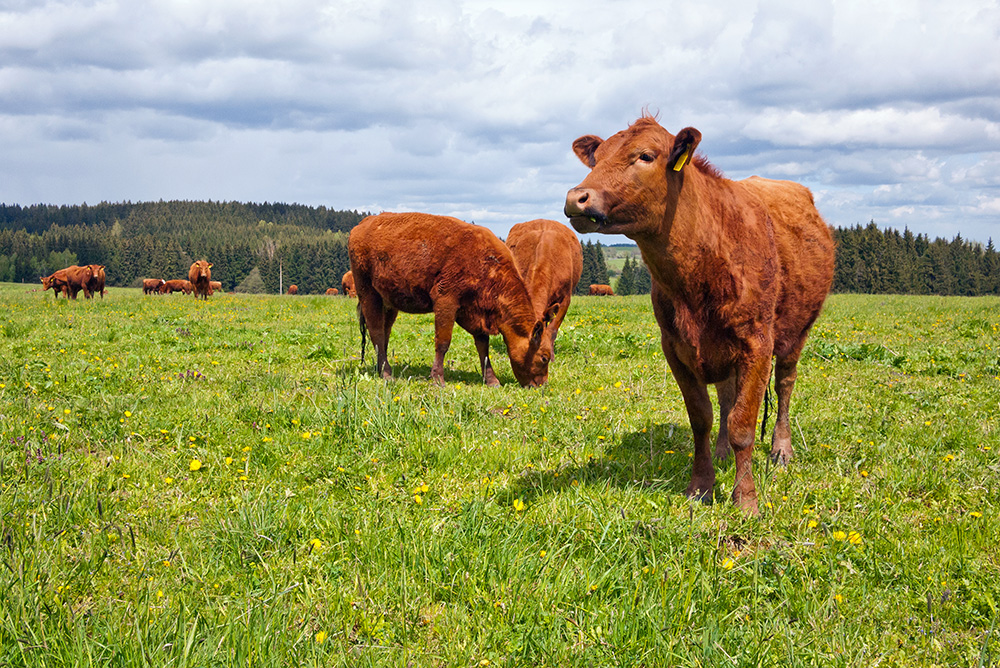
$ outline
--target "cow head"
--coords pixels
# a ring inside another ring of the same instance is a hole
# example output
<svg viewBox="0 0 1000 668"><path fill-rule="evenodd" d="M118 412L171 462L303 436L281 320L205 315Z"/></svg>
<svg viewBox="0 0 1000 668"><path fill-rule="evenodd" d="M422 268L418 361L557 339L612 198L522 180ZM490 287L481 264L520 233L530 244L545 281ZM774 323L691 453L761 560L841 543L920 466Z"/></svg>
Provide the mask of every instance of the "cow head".
<svg viewBox="0 0 1000 668"><path fill-rule="evenodd" d="M575 155L592 170L582 183L568 192L564 212L575 229L582 233L596 232L621 234L632 236L656 231L671 208L675 206L683 182L685 169L701 139L701 133L693 128L684 128L675 137L661 127L653 118L643 117L628 128L605 140L592 135L580 137L573 144Z"/></svg>
<svg viewBox="0 0 1000 668"><path fill-rule="evenodd" d="M505 336L513 373L520 384L524 387L538 387L547 382L549 364L553 357L554 350L552 337L546 334L547 328L552 319L558 311L559 303L547 309L543 319L536 321L529 336L523 338L519 337L509 339Z"/></svg>

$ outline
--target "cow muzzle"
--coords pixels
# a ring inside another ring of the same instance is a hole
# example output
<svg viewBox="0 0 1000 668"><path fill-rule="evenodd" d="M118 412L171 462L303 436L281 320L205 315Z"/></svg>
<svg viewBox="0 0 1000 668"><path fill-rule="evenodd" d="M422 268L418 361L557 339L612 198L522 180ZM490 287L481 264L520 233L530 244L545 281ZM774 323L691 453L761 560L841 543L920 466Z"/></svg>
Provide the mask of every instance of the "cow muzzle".
<svg viewBox="0 0 1000 668"><path fill-rule="evenodd" d="M597 192L587 188L578 187L570 190L567 195L563 213L568 217L573 228L580 233L588 233L596 231L606 223L606 217Z"/></svg>

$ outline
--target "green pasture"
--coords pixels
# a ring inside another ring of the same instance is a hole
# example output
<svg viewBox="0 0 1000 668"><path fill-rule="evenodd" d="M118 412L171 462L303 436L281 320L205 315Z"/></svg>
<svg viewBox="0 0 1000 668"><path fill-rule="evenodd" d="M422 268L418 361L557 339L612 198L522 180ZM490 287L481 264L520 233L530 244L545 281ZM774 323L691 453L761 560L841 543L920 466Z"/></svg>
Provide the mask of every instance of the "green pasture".
<svg viewBox="0 0 1000 668"><path fill-rule="evenodd" d="M471 337L456 328L442 389L427 381L433 356L432 317L400 314L390 344L395 381L374 377L372 351L361 366L354 302L344 298L217 295L204 302L113 287L105 299L68 302L26 285L0 284L0 666L1000 666L1000 299L832 295L803 356L793 406L795 458L786 470L767 465L769 441L754 453L762 516L747 519L726 501L734 479L730 462L720 463L716 504L690 503L682 494L690 474L691 436L681 398L662 356L648 297L575 298L561 331L548 385L535 391L516 386L499 336L492 343L501 389L482 387Z"/></svg>

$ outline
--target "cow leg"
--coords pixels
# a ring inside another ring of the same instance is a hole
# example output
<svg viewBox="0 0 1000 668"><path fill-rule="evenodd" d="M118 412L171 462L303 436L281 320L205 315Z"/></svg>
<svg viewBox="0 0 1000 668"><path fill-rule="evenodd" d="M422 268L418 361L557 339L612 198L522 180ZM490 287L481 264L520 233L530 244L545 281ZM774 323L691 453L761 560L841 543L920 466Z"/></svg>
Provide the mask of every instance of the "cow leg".
<svg viewBox="0 0 1000 668"><path fill-rule="evenodd" d="M435 359L431 371L431 379L441 386L445 385L443 370L443 364L445 355L450 346L457 309L457 305L453 305L442 299L438 299L434 305L435 345Z"/></svg>
<svg viewBox="0 0 1000 668"><path fill-rule="evenodd" d="M794 355L777 359L775 367L775 388L777 396L777 416L772 435L772 447L769 455L773 461L783 466L787 465L793 456L793 450L789 417L790 402L791 396L797 376L797 364L800 350L796 350Z"/></svg>
<svg viewBox="0 0 1000 668"><path fill-rule="evenodd" d="M756 422L769 376L771 363L770 355L759 355L738 366L735 381L735 399L728 420L728 439L735 455L735 478L732 499L734 503L745 511L754 515L758 514L757 495L753 478L752 465L752 453L756 432Z"/></svg>
<svg viewBox="0 0 1000 668"><path fill-rule="evenodd" d="M485 384L492 387L499 386L500 383L492 367L489 355L489 335L478 335L474 334L473 336L480 361L483 378Z"/></svg>
<svg viewBox="0 0 1000 668"><path fill-rule="evenodd" d="M732 377L715 385L718 399L720 419L715 451L716 459L725 460L731 453L731 448L728 436L728 419L735 400L735 378Z"/></svg>
<svg viewBox="0 0 1000 668"><path fill-rule="evenodd" d="M711 456L710 437L713 417L711 401L707 389L679 359L674 352L670 343L664 340L663 347L668 364L683 396L693 434L694 446L694 454L691 480L685 492L689 498L698 499L707 503L711 501L715 482L715 471Z"/></svg>
<svg viewBox="0 0 1000 668"><path fill-rule="evenodd" d="M376 373L380 373L385 379L392 379L392 370L387 358L387 346L392 324L391 321L395 319L395 311L390 318L381 298L377 293L367 295L360 303L368 333L376 352Z"/></svg>

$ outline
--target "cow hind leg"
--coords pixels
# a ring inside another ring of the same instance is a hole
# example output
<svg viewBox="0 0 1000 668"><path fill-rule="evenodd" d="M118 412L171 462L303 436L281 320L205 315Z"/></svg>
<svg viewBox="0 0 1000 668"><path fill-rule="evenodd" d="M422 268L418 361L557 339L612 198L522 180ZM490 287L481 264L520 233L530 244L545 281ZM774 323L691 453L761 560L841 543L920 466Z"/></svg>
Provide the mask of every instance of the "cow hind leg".
<svg viewBox="0 0 1000 668"><path fill-rule="evenodd" d="M444 376L444 358L451 342L457 309L457 305L453 305L438 299L434 306L435 344L435 357L431 372L431 379L441 386L445 385Z"/></svg>
<svg viewBox="0 0 1000 668"><path fill-rule="evenodd" d="M492 367L489 355L489 335L473 335L480 361L481 369L484 382L487 386L495 387L501 385Z"/></svg>
<svg viewBox="0 0 1000 668"><path fill-rule="evenodd" d="M387 358L388 333L391 329L391 323L387 329L388 314L381 298L377 293L369 296L359 304L363 314L364 321L376 353L376 373L381 374L383 378L388 379L392 378L392 370Z"/></svg>
<svg viewBox="0 0 1000 668"><path fill-rule="evenodd" d="M752 470L752 452L756 434L756 420L758 416L771 369L771 359L769 355L759 355L748 360L737 371L733 406L728 419L728 439L735 455L735 477L732 498L733 502L749 514L758 515L757 495Z"/></svg>
<svg viewBox="0 0 1000 668"><path fill-rule="evenodd" d="M775 367L775 388L777 396L777 416L772 435L772 445L770 456L773 461L783 466L791 460L794 454L792 445L789 413L791 396L797 376L798 351L794 356L786 357L777 359Z"/></svg>
<svg viewBox="0 0 1000 668"><path fill-rule="evenodd" d="M729 440L728 431L728 421L735 399L735 378L732 377L715 385L719 406L720 421L715 450L716 459L723 460L728 458L732 451Z"/></svg>

